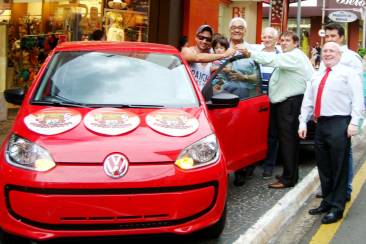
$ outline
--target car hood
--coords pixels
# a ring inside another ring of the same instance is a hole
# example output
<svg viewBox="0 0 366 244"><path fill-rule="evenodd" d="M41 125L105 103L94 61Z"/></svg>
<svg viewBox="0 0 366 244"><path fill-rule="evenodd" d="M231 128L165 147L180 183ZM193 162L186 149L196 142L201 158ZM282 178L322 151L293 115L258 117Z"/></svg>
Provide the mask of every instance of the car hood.
<svg viewBox="0 0 366 244"><path fill-rule="evenodd" d="M139 117L140 121L139 125L131 131L118 135L108 135L97 133L89 129L85 124L86 114L92 110L88 108L70 108L79 112L81 116L81 122L71 129L61 133L53 135L43 135L30 130L26 124L24 118L31 114L35 113L45 107L34 106L27 109L21 109L13 126L12 132L40 145L48 151L56 162L61 163L102 163L109 154L116 153L121 153L126 156L130 162L139 163L143 163L170 162L175 161L181 150L195 142L213 133L204 110L200 107L196 108L178 109L193 116L198 122L198 128L192 133L187 135L173 136L161 133L151 128L146 121L146 117L153 112L160 111L165 111L160 109L123 109Z"/></svg>

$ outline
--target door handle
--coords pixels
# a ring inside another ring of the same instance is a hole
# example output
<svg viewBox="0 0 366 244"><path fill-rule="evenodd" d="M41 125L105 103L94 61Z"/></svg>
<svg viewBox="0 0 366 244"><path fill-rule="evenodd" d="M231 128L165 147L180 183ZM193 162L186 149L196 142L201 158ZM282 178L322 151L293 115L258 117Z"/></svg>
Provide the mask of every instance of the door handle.
<svg viewBox="0 0 366 244"><path fill-rule="evenodd" d="M260 112L264 112L269 110L268 106L262 106L258 108L259 113Z"/></svg>

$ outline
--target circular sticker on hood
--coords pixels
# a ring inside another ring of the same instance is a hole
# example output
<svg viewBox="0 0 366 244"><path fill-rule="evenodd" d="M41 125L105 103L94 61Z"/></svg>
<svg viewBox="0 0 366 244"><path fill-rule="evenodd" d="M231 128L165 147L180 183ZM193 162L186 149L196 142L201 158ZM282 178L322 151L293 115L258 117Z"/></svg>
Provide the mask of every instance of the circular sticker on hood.
<svg viewBox="0 0 366 244"><path fill-rule="evenodd" d="M81 114L77 111L72 109L64 108L47 108L38 111L34 113L30 114L24 118L24 122L29 129L37 133L44 135L53 135L61 133L69 130L73 128L79 124L81 120Z"/></svg>
<svg viewBox="0 0 366 244"><path fill-rule="evenodd" d="M178 110L168 109L163 110L157 110L148 114L146 117L146 123L153 129L161 133L172 136L185 136L190 134L196 131L199 127L199 123L197 119L192 115L184 111Z"/></svg>
<svg viewBox="0 0 366 244"><path fill-rule="evenodd" d="M85 126L89 129L93 131L101 134L110 135L118 135L129 132L136 128L140 123L139 117L135 114L125 110L114 108L101 108L90 111L86 116L83 121Z"/></svg>

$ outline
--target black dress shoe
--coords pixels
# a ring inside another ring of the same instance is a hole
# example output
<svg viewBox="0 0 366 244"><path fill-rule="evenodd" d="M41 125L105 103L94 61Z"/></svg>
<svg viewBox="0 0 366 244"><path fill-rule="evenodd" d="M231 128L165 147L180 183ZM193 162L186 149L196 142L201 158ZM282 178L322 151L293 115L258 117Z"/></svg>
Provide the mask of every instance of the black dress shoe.
<svg viewBox="0 0 366 244"><path fill-rule="evenodd" d="M346 202L352 201L351 200L351 196L349 195L347 196L346 197Z"/></svg>
<svg viewBox="0 0 366 244"><path fill-rule="evenodd" d="M317 193L316 196L316 198L323 198L323 197L322 193Z"/></svg>
<svg viewBox="0 0 366 244"><path fill-rule="evenodd" d="M321 205L317 208L311 209L309 211L310 216L311 215L315 215L328 212L330 209L330 207Z"/></svg>
<svg viewBox="0 0 366 244"><path fill-rule="evenodd" d="M328 224L336 222L342 218L343 216L343 211L339 211L340 210L336 211L332 211L330 212L322 218L321 222L324 224Z"/></svg>

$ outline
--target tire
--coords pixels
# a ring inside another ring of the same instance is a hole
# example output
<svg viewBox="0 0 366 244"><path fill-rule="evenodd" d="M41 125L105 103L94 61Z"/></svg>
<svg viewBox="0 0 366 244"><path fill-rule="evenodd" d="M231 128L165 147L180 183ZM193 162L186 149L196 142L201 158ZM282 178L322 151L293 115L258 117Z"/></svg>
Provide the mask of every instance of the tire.
<svg viewBox="0 0 366 244"><path fill-rule="evenodd" d="M30 244L30 240L28 240L24 238L12 235L1 230L0 231L0 243L3 244Z"/></svg>
<svg viewBox="0 0 366 244"><path fill-rule="evenodd" d="M224 229L226 221L227 215L227 209L226 204L223 211L223 212L219 220L214 224L202 230L200 234L209 239L215 239L219 237L222 233Z"/></svg>

